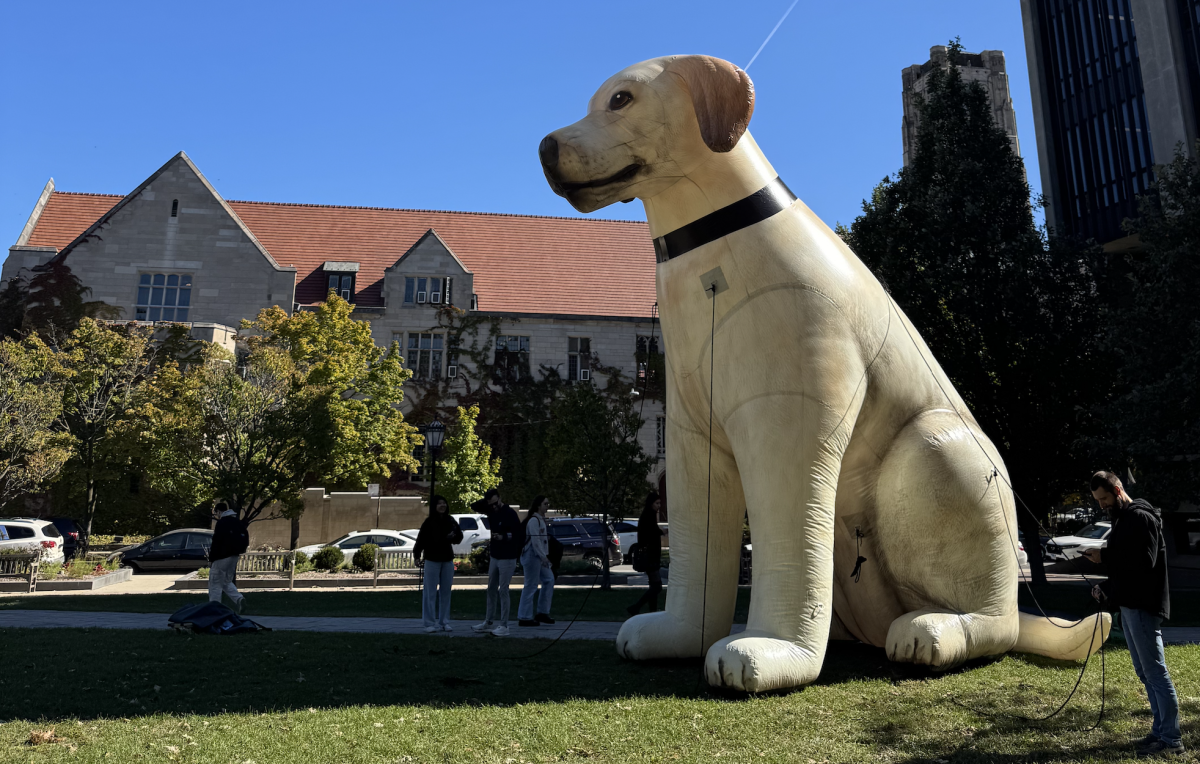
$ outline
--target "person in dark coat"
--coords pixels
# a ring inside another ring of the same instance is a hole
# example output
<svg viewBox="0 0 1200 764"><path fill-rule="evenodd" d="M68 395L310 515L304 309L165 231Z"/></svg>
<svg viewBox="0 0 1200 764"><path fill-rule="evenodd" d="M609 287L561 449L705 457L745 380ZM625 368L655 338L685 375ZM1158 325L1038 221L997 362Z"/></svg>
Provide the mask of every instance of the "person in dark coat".
<svg viewBox="0 0 1200 764"><path fill-rule="evenodd" d="M1090 485L1094 498L1113 520L1113 528L1108 537L1106 548L1084 552L1086 558L1104 566L1109 579L1093 588L1093 596L1110 610L1120 610L1122 627L1136 674L1145 687L1153 714L1152 731L1137 743L1138 754L1160 756L1184 754L1180 730L1178 697L1165 662L1161 624L1170 614L1165 541L1158 512L1147 500L1128 497L1119 476L1102 470L1093 475Z"/></svg>
<svg viewBox="0 0 1200 764"><path fill-rule="evenodd" d="M482 500L472 505L472 511L487 515L491 536L489 547L490 556L485 621L472 627L477 632L487 631L496 636L509 636L508 623L511 605L509 586L515 570L517 560L525 541L522 523L516 512L501 500L499 492L495 489L489 489ZM492 618L498 619L498 625Z"/></svg>
<svg viewBox="0 0 1200 764"><path fill-rule="evenodd" d="M228 597L235 611L240 614L244 608L244 597L238 590L235 582L238 560L241 554L248 548L249 540L247 527L236 514L225 502L220 502L215 505L214 511L218 516L209 553L210 567L208 582L209 600L215 602L221 602L223 594Z"/></svg>
<svg viewBox="0 0 1200 764"><path fill-rule="evenodd" d="M634 554L635 570L647 573L649 588L637 602L626 609L631 617L638 614L644 605L648 605L650 613L657 610L659 597L662 589L661 569L662 559L662 532L658 524L658 515L661 508L661 500L657 492L651 491L646 498L644 509L637 523L637 544Z"/></svg>
<svg viewBox="0 0 1200 764"><path fill-rule="evenodd" d="M464 535L458 523L449 513L448 503L444 497L436 495L431 498L429 515L420 528L413 552L414 558L418 560L424 557L422 611L424 631L430 633L441 631L453 631L450 621L451 592L454 574L454 556L453 545L461 543Z"/></svg>

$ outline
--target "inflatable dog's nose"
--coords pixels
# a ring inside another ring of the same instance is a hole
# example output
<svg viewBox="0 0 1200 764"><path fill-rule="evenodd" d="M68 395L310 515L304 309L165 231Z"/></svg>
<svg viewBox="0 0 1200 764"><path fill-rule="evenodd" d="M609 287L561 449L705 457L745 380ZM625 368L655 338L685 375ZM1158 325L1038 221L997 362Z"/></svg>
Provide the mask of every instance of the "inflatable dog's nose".
<svg viewBox="0 0 1200 764"><path fill-rule="evenodd" d="M559 159L559 149L557 140L549 134L541 142L539 146L539 156L545 171L550 172L556 170Z"/></svg>

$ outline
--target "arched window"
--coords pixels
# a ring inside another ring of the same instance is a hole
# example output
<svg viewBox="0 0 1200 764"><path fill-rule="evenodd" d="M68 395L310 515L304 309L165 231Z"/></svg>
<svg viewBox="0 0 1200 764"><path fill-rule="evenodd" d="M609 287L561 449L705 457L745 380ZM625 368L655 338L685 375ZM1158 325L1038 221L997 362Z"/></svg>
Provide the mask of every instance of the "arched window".
<svg viewBox="0 0 1200 764"><path fill-rule="evenodd" d="M179 201L176 199L172 201L171 213L171 217L173 218L177 217L178 213Z"/></svg>

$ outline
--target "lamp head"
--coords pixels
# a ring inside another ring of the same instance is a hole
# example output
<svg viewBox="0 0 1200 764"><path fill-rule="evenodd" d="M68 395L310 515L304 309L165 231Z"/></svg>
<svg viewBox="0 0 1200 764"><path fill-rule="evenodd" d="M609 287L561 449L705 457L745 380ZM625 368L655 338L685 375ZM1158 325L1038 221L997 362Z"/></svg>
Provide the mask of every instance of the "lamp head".
<svg viewBox="0 0 1200 764"><path fill-rule="evenodd" d="M425 441L425 445L432 449L439 449L443 444L445 433L445 425L436 419L426 426L424 434Z"/></svg>

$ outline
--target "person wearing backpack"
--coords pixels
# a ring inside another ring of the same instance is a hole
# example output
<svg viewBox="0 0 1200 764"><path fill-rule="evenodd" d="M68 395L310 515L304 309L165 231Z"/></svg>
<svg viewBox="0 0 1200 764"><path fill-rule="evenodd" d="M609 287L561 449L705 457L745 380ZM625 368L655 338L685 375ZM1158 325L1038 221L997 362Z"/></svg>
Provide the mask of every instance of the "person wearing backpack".
<svg viewBox="0 0 1200 764"><path fill-rule="evenodd" d="M647 573L649 587L646 593L636 602L626 609L631 617L638 614L644 605L648 605L651 613L657 610L659 597L662 589L661 567L662 561L662 532L658 525L658 516L661 506L661 501L658 493L652 490L646 498L643 511L637 523L637 541L633 555L633 564L635 571Z"/></svg>
<svg viewBox="0 0 1200 764"><path fill-rule="evenodd" d="M553 594L555 579L552 569L552 562L549 556L548 527L546 516L550 503L547 497L540 495L535 498L525 521L525 544L520 557L524 579L524 584L518 608L518 625L524 627L534 627L541 623L550 624L556 623L549 615ZM536 616L534 612L535 598L537 602Z"/></svg>
<svg viewBox="0 0 1200 764"><path fill-rule="evenodd" d="M1090 486L1094 498L1113 520L1106 548L1085 551L1087 559L1103 565L1108 579L1092 588L1093 597L1110 610L1120 609L1122 627L1136 675L1145 687L1153 718L1151 732L1135 743L1137 756L1182 756L1185 751L1181 737L1178 696L1166 665L1161 628L1162 621L1170 617L1169 592L1165 541L1158 512L1147 500L1128 497L1119 476L1103 470L1092 475Z"/></svg>
<svg viewBox="0 0 1200 764"><path fill-rule="evenodd" d="M228 506L225 502L218 502L213 510L218 516L209 553L210 567L208 585L209 601L221 602L223 594L229 598L235 612L240 614L244 607L244 597L236 588L236 574L239 557L248 548L249 540L247 527Z"/></svg>
<svg viewBox="0 0 1200 764"><path fill-rule="evenodd" d="M458 523L449 513L448 503L444 497L435 494L430 501L429 517L422 523L413 551L414 559L419 560L424 556L423 575L422 617L425 632L453 631L450 621L451 592L454 574L454 556L453 545L462 542L464 535Z"/></svg>

